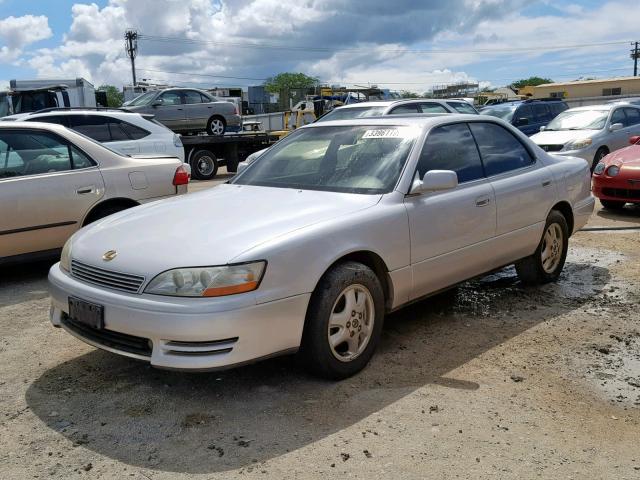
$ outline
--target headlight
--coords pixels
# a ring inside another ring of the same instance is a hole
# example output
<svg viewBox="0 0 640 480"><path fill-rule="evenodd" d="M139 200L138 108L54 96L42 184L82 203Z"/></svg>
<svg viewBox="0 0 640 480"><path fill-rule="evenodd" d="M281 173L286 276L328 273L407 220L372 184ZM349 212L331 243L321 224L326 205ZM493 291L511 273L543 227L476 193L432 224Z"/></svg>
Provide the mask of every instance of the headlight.
<svg viewBox="0 0 640 480"><path fill-rule="evenodd" d="M602 174L605 169L605 165L603 162L599 162L596 166L594 170L594 174L598 175Z"/></svg>
<svg viewBox="0 0 640 480"><path fill-rule="evenodd" d="M60 263L60 267L64 270L68 272L70 271L71 255L71 237L65 243L61 253Z"/></svg>
<svg viewBox="0 0 640 480"><path fill-rule="evenodd" d="M577 140L566 145L565 148L568 150L577 149L581 149L586 147L592 144L592 139L590 138L584 138L586 139Z"/></svg>
<svg viewBox="0 0 640 480"><path fill-rule="evenodd" d="M257 289L264 273L266 265L265 260L251 263L223 266L184 268L180 268L167 271L156 276L145 289L146 293L171 296L200 297L211 297L231 295L252 291Z"/></svg>
<svg viewBox="0 0 640 480"><path fill-rule="evenodd" d="M619 174L619 167L615 165L614 165L607 167L606 173L608 176L613 177Z"/></svg>

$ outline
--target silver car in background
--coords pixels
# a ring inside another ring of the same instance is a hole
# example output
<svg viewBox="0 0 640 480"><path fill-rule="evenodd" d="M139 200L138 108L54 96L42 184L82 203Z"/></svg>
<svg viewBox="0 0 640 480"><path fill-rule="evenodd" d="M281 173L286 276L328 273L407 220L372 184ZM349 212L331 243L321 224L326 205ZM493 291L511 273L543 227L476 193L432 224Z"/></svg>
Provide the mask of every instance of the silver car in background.
<svg viewBox="0 0 640 480"><path fill-rule="evenodd" d="M319 118L316 122L321 122L337 120L344 120L385 115L398 115L434 113L449 113L478 114L477 110L468 102L464 100L448 99L444 100L436 99L403 99L403 100L363 102L337 107Z"/></svg>
<svg viewBox="0 0 640 480"><path fill-rule="evenodd" d="M242 124L237 106L233 103L221 100L204 91L196 89L171 88L163 90L146 92L128 103L124 108L129 111L154 115L155 119L177 133L193 133L206 132L212 135L222 135L226 132L240 132Z"/></svg>
<svg viewBox="0 0 640 480"><path fill-rule="evenodd" d="M480 274L514 263L523 283L538 284L558 279L567 253L569 236L585 224L593 209L588 166L581 159L560 160L545 153L520 132L497 118L475 115L444 115L435 117L385 117L309 124L277 143L228 183L205 191L116 214L76 233L65 245L60 262L50 269L51 322L87 343L164 368L195 370L224 368L296 350L311 372L335 380L355 374L367 364L378 344L386 313ZM189 249L176 248L189 240Z"/></svg>
<svg viewBox="0 0 640 480"><path fill-rule="evenodd" d="M136 157L122 156L87 137L57 124L26 122L0 122L0 264L22 260L28 257L47 256L58 252L68 238L82 226L119 211L159 199L186 193L189 174L182 161L175 157L140 156Z"/></svg>
<svg viewBox="0 0 640 480"><path fill-rule="evenodd" d="M546 151L558 155L569 157L580 157L587 161L592 171L601 159L609 153L629 145L629 137L640 134L640 107L631 104L621 103L608 104L587 106L573 108L566 110L553 119L546 127L542 127L540 132L531 136L531 140Z"/></svg>

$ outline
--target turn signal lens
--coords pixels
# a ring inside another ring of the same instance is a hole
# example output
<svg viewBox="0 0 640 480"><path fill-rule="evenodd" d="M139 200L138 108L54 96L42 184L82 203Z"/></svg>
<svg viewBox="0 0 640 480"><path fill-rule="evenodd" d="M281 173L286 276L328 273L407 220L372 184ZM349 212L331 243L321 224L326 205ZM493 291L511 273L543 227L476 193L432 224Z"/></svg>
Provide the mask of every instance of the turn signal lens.
<svg viewBox="0 0 640 480"><path fill-rule="evenodd" d="M603 162L599 162L596 166L594 170L594 174L598 175L602 174L605 169L605 165Z"/></svg>
<svg viewBox="0 0 640 480"><path fill-rule="evenodd" d="M225 296L253 291L258 288L266 267L266 261L260 261L251 263L214 267L181 268L164 272L155 277L149 284L145 290L146 293L171 296L200 297L210 297Z"/></svg>
<svg viewBox="0 0 640 480"><path fill-rule="evenodd" d="M68 272L70 271L71 255L71 238L66 241L66 242L62 250L61 255L60 262L60 266L63 270Z"/></svg>
<svg viewBox="0 0 640 480"><path fill-rule="evenodd" d="M609 166L606 171L606 174L611 177L615 177L619 172L619 167L615 165L611 165L613 166Z"/></svg>

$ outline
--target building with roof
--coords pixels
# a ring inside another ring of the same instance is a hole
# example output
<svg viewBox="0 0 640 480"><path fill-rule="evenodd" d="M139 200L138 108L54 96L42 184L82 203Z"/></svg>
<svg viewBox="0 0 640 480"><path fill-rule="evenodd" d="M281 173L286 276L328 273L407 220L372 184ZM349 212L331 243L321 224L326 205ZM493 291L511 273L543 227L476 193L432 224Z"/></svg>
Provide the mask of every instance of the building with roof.
<svg viewBox="0 0 640 480"><path fill-rule="evenodd" d="M533 98L563 98L568 99L575 98L606 97L625 96L640 95L640 77L621 77L617 78L585 80L544 84L533 87Z"/></svg>

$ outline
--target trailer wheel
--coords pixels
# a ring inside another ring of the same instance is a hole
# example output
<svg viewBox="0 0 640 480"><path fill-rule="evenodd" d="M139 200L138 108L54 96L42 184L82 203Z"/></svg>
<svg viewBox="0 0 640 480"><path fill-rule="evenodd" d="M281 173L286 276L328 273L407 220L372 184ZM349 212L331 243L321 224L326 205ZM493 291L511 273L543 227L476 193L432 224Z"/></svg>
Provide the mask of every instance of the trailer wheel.
<svg viewBox="0 0 640 480"><path fill-rule="evenodd" d="M189 161L192 171L193 178L199 180L208 180L212 179L216 176L218 169L218 161L215 155L208 150L199 150L194 152Z"/></svg>

